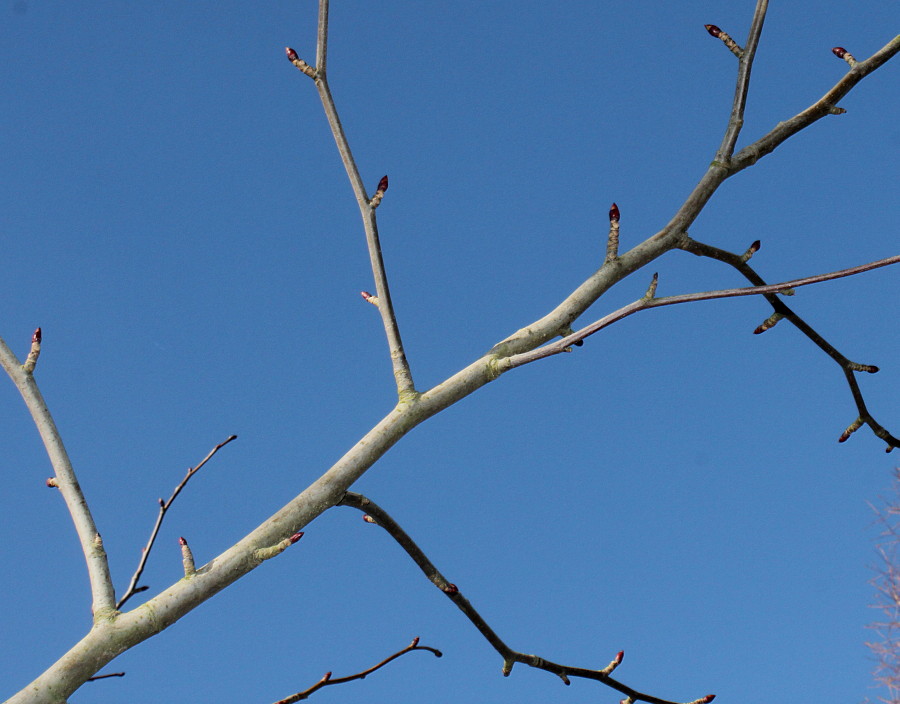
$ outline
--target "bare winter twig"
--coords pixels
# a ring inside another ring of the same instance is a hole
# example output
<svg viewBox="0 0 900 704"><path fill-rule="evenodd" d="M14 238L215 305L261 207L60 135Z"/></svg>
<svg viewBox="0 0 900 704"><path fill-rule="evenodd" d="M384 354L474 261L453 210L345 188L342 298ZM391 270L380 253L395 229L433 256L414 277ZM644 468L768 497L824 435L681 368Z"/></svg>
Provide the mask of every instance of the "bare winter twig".
<svg viewBox="0 0 900 704"><path fill-rule="evenodd" d="M387 512L363 495L348 491L338 505L347 506L361 511L369 518L368 522L381 526L407 553L430 581L455 604L503 659L503 674L508 677L515 663L520 663L555 674L561 678L565 684L569 684L569 677L578 677L598 681L623 694L633 702L642 701L652 704L677 704L671 701L640 692L612 678L610 674L621 663L624 654L620 651L609 665L599 671L554 663L540 657L515 651L502 640L463 594L456 585L448 581L427 557L423 551ZM705 704L714 700L714 695L706 695L689 704Z"/></svg>
<svg viewBox="0 0 900 704"><path fill-rule="evenodd" d="M372 667L355 674L334 679L331 672L327 672L318 682L307 689L280 700L274 704L291 704L306 699L312 694L325 686L343 684L355 680L362 679L385 666L394 660L410 652L417 651L427 651L432 653L438 658L442 657L441 651L427 646L419 645L419 638L415 637L409 645L386 658Z"/></svg>

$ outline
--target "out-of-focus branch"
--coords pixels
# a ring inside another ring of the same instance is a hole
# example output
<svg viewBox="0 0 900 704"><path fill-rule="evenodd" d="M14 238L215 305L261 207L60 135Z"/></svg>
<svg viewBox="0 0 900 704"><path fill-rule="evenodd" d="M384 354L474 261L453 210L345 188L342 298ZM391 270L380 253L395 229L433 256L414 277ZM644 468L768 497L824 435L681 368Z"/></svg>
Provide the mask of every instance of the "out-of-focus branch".
<svg viewBox="0 0 900 704"><path fill-rule="evenodd" d="M25 364L21 364L4 341L0 338L0 363L20 392L38 430L55 473L53 485L59 489L72 518L86 560L92 595L92 612L95 623L112 615L115 610L115 597L107 558L102 541L58 430L34 378L33 374L40 350L42 335L39 327L33 335L31 348Z"/></svg>
<svg viewBox="0 0 900 704"><path fill-rule="evenodd" d="M419 638L415 637L409 645L386 658L377 664L365 670L355 674L339 678L333 678L331 672L327 672L318 682L307 689L280 700L274 704L290 704L307 699L310 695L326 686L342 684L359 679L363 679L370 674L378 670L394 660L410 652L418 650L431 652L438 658L442 657L441 651L427 646L419 646Z"/></svg>
<svg viewBox="0 0 900 704"><path fill-rule="evenodd" d="M882 529L877 546L879 561L876 576L870 581L877 591L873 606L882 612L884 619L868 626L878 635L878 640L866 643L877 660L877 665L874 672L875 680L887 689L888 696L878 698L886 704L900 704L900 517L900 469L895 469L891 497L883 501L881 508L873 506Z"/></svg>
<svg viewBox="0 0 900 704"><path fill-rule="evenodd" d="M537 656L518 652L507 646L480 614L462 594L457 586L446 579L415 542L388 513L368 498L358 493L347 492L338 504L362 511L367 522L379 525L399 544L434 585L453 601L503 659L503 674L508 677L515 663L520 663L555 674L568 686L570 676L598 681L622 693L632 702L643 701L652 704L675 704L677 703L640 692L614 679L610 675L621 664L624 653L620 651L603 670L593 670L554 663ZM690 704L706 704L714 699L714 695L707 695L691 702Z"/></svg>
<svg viewBox="0 0 900 704"><path fill-rule="evenodd" d="M685 251L724 262L738 270L763 295L774 310L774 314L760 325L754 332L758 334L767 331L783 318L789 321L840 366L843 371L858 411L858 417L839 438L839 442L844 442L863 424L868 425L874 434L887 443L887 452L900 445L900 441L876 421L868 410L856 377L857 372L877 373L879 367L853 362L843 355L785 303L775 292L763 291L766 286L765 281L747 262L760 245L757 240L745 254L740 255L705 244L689 238L682 246ZM829 279L858 273L900 262L900 255L827 275ZM802 280L806 283L786 282L795 286L816 281Z"/></svg>
<svg viewBox="0 0 900 704"><path fill-rule="evenodd" d="M137 587L138 583L143 572L165 516L174 501L191 478L224 446L237 439L237 435L232 435L224 441L215 446L196 466L188 469L186 475L176 487L167 501L158 500L159 510L156 521L146 545L142 550L141 557L127 589L116 605L116 610L120 609L134 594L147 590L147 586Z"/></svg>
<svg viewBox="0 0 900 704"><path fill-rule="evenodd" d="M403 346L398 324L392 303L377 227L376 209L381 202L388 185L387 176L382 178L374 195L369 198L345 133L328 83L326 67L328 38L328 0L320 0L319 7L317 41L317 66L312 68L302 61L293 49L287 49L289 60L314 80L330 127L361 212L376 289L377 303L386 333L400 402L413 400L417 395Z"/></svg>

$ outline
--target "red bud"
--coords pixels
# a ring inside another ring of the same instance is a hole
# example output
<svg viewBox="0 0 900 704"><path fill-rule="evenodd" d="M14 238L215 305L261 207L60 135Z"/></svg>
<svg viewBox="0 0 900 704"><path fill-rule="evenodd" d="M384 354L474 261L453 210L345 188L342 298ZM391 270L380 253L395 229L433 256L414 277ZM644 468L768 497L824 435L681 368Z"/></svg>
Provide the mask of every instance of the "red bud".
<svg viewBox="0 0 900 704"><path fill-rule="evenodd" d="M418 638L420 637L415 637L412 642L410 647L413 648L415 648L418 644L420 639Z"/></svg>
<svg viewBox="0 0 900 704"><path fill-rule="evenodd" d="M185 546L187 545L187 541L183 537L179 537L179 543L181 546Z"/></svg>
<svg viewBox="0 0 900 704"><path fill-rule="evenodd" d="M716 695L714 694L709 694L704 697L702 701L703 701L707 704L715 699Z"/></svg>
<svg viewBox="0 0 900 704"><path fill-rule="evenodd" d="M385 192L388 188L389 183L387 174L386 176L385 174L379 182L377 189L377 191Z"/></svg>
<svg viewBox="0 0 900 704"><path fill-rule="evenodd" d="M332 675L332 671L327 671L329 672L326 672L321 681L325 682L329 681Z"/></svg>
<svg viewBox="0 0 900 704"><path fill-rule="evenodd" d="M835 47L831 50L837 57L843 59L845 55L848 52L842 47Z"/></svg>
<svg viewBox="0 0 900 704"><path fill-rule="evenodd" d="M616 656L614 660L615 664L620 664L623 660L624 655L624 651L619 651Z"/></svg>
<svg viewBox="0 0 900 704"><path fill-rule="evenodd" d="M368 514L364 514L363 517L364 522L371 523L373 524L376 523L376 520Z"/></svg>
<svg viewBox="0 0 900 704"><path fill-rule="evenodd" d="M32 342L40 344L42 339L42 331L39 326L33 333Z"/></svg>
<svg viewBox="0 0 900 704"><path fill-rule="evenodd" d="M288 538L291 543L291 544L295 544L297 542L303 537L304 533L305 532L297 532Z"/></svg>
<svg viewBox="0 0 900 704"><path fill-rule="evenodd" d="M299 57L296 51L290 47L286 47L285 50L287 58L292 62L297 61Z"/></svg>
<svg viewBox="0 0 900 704"><path fill-rule="evenodd" d="M609 211L609 218L611 222L618 222L620 219L620 212L618 207L614 202Z"/></svg>
<svg viewBox="0 0 900 704"><path fill-rule="evenodd" d="M714 37L718 38L722 33L721 29L714 25L710 24L706 24L705 27L709 34Z"/></svg>
<svg viewBox="0 0 900 704"><path fill-rule="evenodd" d="M361 291L360 294L363 298L367 301L373 297L372 294L366 291Z"/></svg>
<svg viewBox="0 0 900 704"><path fill-rule="evenodd" d="M442 590L447 594L455 594L459 592L458 588L455 584L449 583Z"/></svg>

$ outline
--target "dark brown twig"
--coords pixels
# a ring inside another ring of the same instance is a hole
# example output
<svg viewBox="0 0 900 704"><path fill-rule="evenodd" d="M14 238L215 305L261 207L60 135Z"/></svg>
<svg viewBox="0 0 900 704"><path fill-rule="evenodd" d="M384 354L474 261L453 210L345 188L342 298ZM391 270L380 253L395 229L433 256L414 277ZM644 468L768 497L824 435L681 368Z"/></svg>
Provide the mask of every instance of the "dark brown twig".
<svg viewBox="0 0 900 704"><path fill-rule="evenodd" d="M427 646L419 646L419 638L415 637L409 645L386 658L379 663L365 670L355 674L339 678L332 678L332 673L328 672L314 685L305 690L278 701L274 704L291 704L306 699L312 694L325 686L341 684L359 679L363 679L370 674L407 653L417 650L432 652L437 657L442 657L441 651Z"/></svg>
<svg viewBox="0 0 900 704"><path fill-rule="evenodd" d="M878 367L856 363L847 358L828 342L774 293L762 293L774 311L774 315L754 331L760 333L771 327L765 324L780 319L786 319L837 363L843 371L858 411L858 418L839 439L840 443L846 441L853 432L864 424L869 426L873 433L888 444L887 452L900 445L900 440L892 435L872 417L867 408L855 374L859 372L877 373ZM747 262L745 255L739 255L688 238L681 248L698 256L711 258L731 265L756 287L766 287L765 282ZM862 265L836 274L850 275L875 268L873 265ZM900 262L900 255L872 263L883 266ZM755 249L751 247L754 251L759 250L759 243L755 242ZM797 286L803 284L795 282L787 282Z"/></svg>
<svg viewBox="0 0 900 704"><path fill-rule="evenodd" d="M86 681L89 682L116 677L124 677L126 673L124 672L115 672L117 673L112 673L94 676L87 679Z"/></svg>
<svg viewBox="0 0 900 704"><path fill-rule="evenodd" d="M552 673L560 677L565 684L569 684L569 677L578 677L598 681L620 692L633 702L642 701L652 704L677 704L671 701L640 692L614 679L609 675L621 662L623 655L621 650L609 665L601 670L594 670L555 663L536 656L515 651L502 640L466 598L462 594L457 586L446 579L411 538L386 512L365 496L352 492L346 492L343 498L337 505L347 506L362 511L367 522L379 524L408 554L431 582L453 601L503 659L503 675L508 676L516 662ZM713 700L714 695L707 695L689 704L707 704Z"/></svg>
<svg viewBox="0 0 900 704"><path fill-rule="evenodd" d="M236 439L237 435L232 435L224 441L215 446L199 464L192 468L188 469L186 475L176 487L168 500L159 499L159 511L156 521L146 545L143 549L139 563L126 591L116 605L117 611L135 594L146 590L147 586L137 587L138 582L144 570L150 553L158 534L167 511L191 478L195 474L223 447Z"/></svg>

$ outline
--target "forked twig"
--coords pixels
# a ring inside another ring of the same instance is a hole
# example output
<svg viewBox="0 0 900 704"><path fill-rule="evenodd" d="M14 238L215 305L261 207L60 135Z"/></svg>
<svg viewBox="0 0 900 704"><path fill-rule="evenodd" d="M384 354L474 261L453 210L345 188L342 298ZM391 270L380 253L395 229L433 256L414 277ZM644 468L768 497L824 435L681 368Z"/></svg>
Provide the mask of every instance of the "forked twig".
<svg viewBox="0 0 900 704"><path fill-rule="evenodd" d="M619 652L606 668L594 670L555 663L536 656L515 651L502 640L454 584L448 581L434 565L410 536L381 508L365 496L352 492L346 492L343 498L337 505L347 506L364 512L367 522L379 524L403 548L430 581L451 599L503 659L503 675L508 676L517 662L558 675L568 685L570 676L598 681L623 694L633 702L642 701L652 704L677 704L671 701L640 692L614 679L610 675L622 661L623 653ZM707 695L689 703L692 704L708 704L716 695Z"/></svg>
<svg viewBox="0 0 900 704"><path fill-rule="evenodd" d="M365 670L355 674L339 678L333 678L331 672L327 672L317 683L305 690L278 701L274 704L291 704L306 699L312 694L325 686L341 684L359 679L363 679L367 676L407 653L417 650L432 652L438 658L442 657L441 651L427 646L419 646L419 638L415 637L409 645L386 658L377 664Z"/></svg>
<svg viewBox="0 0 900 704"><path fill-rule="evenodd" d="M193 467L188 469L186 475L176 487L167 501L159 500L159 511L156 521L146 545L142 550L142 554L135 572L132 577L128 587L123 595L116 604L117 611L135 594L147 590L148 586L138 587L137 585L144 570L151 551L161 527L164 518L171 505L191 478L195 474L223 447L236 439L237 435L231 435L224 441L215 446L200 463Z"/></svg>
<svg viewBox="0 0 900 704"><path fill-rule="evenodd" d="M868 410L855 374L861 372L876 373L878 368L871 365L859 364L848 359L826 340L778 296L771 292L763 294L774 310L774 315L756 329L757 333L764 332L781 319L786 319L837 363L843 371L858 411L858 419L839 438L840 443L846 441L852 433L864 424L868 426L876 436L885 441L888 453L895 447L900 447L900 441L890 433L874 419ZM750 256L760 248L758 240L745 254L740 255L705 244L692 239L686 239L681 248L693 254L721 261L735 268L758 289L766 286L765 282L747 262ZM832 278L850 275L899 262L900 257L892 257L871 264L844 270L828 276Z"/></svg>

